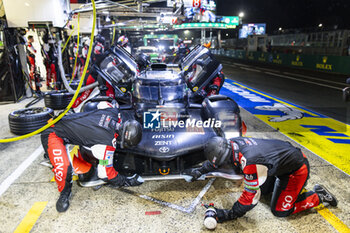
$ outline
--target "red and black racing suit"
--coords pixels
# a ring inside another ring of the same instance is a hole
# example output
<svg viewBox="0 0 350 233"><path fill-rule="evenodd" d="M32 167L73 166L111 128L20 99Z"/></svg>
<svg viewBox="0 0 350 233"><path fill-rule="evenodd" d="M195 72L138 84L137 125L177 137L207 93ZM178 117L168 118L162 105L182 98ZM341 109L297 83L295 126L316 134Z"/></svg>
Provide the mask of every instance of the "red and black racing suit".
<svg viewBox="0 0 350 233"><path fill-rule="evenodd" d="M233 205L230 215L230 219L234 219L242 216L248 211L256 206L261 194L267 194L272 192L271 210L274 215L280 217L285 217L290 215L319 205L320 201L318 195L312 191L301 193L309 177L309 164L307 159L300 149L293 146L288 142L277 140L246 138L235 138L230 140L233 153L231 157L231 163L235 163L237 159L244 174L244 190L238 200Z"/></svg>
<svg viewBox="0 0 350 233"><path fill-rule="evenodd" d="M69 144L89 147L91 150L94 157L99 160L98 168L98 177L105 180L110 180L117 177L118 173L113 167L113 157L116 146L116 124L120 123L121 120L118 116L118 109L114 108L109 108L83 113L79 113L66 116L53 126L46 130L41 135L41 139L45 152L49 156L53 169L59 192L61 192L67 185L71 185L73 171L71 162L68 153L67 155L65 144Z"/></svg>
<svg viewBox="0 0 350 233"><path fill-rule="evenodd" d="M28 42L27 49L27 55L30 67L30 71L29 76L30 76L30 80L33 81L35 80L34 76L35 72L35 55L37 51L36 51L31 42Z"/></svg>
<svg viewBox="0 0 350 233"><path fill-rule="evenodd" d="M72 108L76 108L88 98L92 92L94 88L91 88L81 93L72 106ZM86 76L87 74L88 78L84 80L84 82L83 86L86 86L91 84L97 81L97 80L94 76L98 75L96 74L91 74L90 70L88 70ZM109 97L112 97L114 100L115 94L114 89L107 81L105 84L107 88L107 89L104 94Z"/></svg>

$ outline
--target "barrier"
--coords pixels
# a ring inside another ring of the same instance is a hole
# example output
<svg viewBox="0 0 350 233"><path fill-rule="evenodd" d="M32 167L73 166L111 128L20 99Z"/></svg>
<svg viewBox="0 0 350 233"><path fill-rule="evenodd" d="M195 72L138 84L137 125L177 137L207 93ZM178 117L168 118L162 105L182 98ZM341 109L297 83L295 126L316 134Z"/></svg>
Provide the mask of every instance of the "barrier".
<svg viewBox="0 0 350 233"><path fill-rule="evenodd" d="M273 64L278 65L282 65L291 67L308 69L318 71L330 72L343 74L350 75L350 56L328 56L316 55L294 54L275 53L259 52L246 52L245 50L223 49L216 49L212 50L212 54L246 60Z"/></svg>

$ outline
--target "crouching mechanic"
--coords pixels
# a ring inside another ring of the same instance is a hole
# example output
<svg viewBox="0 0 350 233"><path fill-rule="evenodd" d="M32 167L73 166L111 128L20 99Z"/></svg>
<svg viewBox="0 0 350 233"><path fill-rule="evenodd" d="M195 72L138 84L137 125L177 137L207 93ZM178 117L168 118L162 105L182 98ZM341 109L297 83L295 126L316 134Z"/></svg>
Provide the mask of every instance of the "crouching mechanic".
<svg viewBox="0 0 350 233"><path fill-rule="evenodd" d="M293 146L288 142L277 140L246 138L236 138L228 140L221 137L213 137L208 143L205 149L205 155L208 160L204 162L201 168L191 169L190 173L195 179L208 172L216 169L225 163L228 163L238 167L243 171L244 179L244 190L239 199L234 204L232 209L217 209L217 217L219 222L235 219L242 216L248 211L256 206L261 194L268 194L272 192L272 198L270 207L273 214L278 217L285 217L298 212L317 206L321 203L327 203L332 206L337 206L337 199L325 188L321 185L315 184L314 191L310 191L301 193L309 177L309 164L307 159L300 149Z"/></svg>
<svg viewBox="0 0 350 233"><path fill-rule="evenodd" d="M142 130L141 126L137 121L133 120L122 121L116 108L108 108L96 110L89 112L73 114L65 117L56 124L45 131L41 135L41 140L45 151L48 155L52 165L60 196L56 204L56 208L58 212L63 212L67 210L69 206L69 200L71 196L72 178L73 172L72 163L70 158L66 151L65 144L69 144L83 146L90 148L94 157L99 161L97 168L97 173L98 177L113 187L141 185L143 182L142 178L137 175L130 177L126 177L118 173L113 166L113 156L116 148L123 148L135 146L139 143L142 137Z"/></svg>

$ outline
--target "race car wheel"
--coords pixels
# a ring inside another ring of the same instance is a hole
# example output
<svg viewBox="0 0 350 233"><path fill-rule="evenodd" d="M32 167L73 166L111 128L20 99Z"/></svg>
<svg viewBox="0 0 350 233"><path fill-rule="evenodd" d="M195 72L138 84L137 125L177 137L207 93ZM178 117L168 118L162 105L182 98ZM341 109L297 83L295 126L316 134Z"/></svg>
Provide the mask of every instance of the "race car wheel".
<svg viewBox="0 0 350 233"><path fill-rule="evenodd" d="M23 135L29 133L30 133L38 129L47 124L47 121L54 116L54 112L52 109L44 107L38 107L34 108L29 108L17 110L10 113L8 117L10 130L13 134L19 135Z"/></svg>
<svg viewBox="0 0 350 233"><path fill-rule="evenodd" d="M54 110L61 110L66 108L72 99L73 96L74 95L66 91L53 91L51 92L46 92L44 98L45 106Z"/></svg>

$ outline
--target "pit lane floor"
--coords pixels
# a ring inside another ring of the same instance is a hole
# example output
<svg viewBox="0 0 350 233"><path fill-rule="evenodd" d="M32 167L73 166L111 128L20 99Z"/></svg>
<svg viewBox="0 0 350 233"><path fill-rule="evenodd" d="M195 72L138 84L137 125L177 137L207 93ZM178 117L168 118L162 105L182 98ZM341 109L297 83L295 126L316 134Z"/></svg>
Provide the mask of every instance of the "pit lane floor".
<svg viewBox="0 0 350 233"><path fill-rule="evenodd" d="M127 188L135 193L133 194L121 190L104 187L94 192L91 188L81 188L74 182L70 209L65 213L58 213L54 207L58 196L56 184L50 182L53 175L49 168L39 165L43 158L40 148L40 139L38 135L22 141L6 144L0 144L1 149L0 174L0 190L6 191L0 196L0 232L61 232L210 232L203 227L204 208L199 204L213 202L217 207L231 208L235 200L239 197L241 189L240 184L218 178L212 184L192 213L188 213L142 198L137 194L141 194L188 209L209 181L201 181L190 183L180 180L147 182L139 187ZM350 220L350 187L349 176L309 151L303 150L309 159L311 167L311 177L306 188L311 189L317 182L325 185L336 194L339 201L339 207L326 209L322 214L314 209L285 218L275 218L268 207L269 197L263 198L257 206L243 217L237 220L218 225L215 232L345 232L349 232ZM290 141L298 147L296 143L264 123L242 108L242 116L248 127L248 136L270 138L277 138ZM22 108L27 101L16 104L0 106L0 114L1 138L11 136L8 129L7 116L11 110ZM14 173L17 168L17 175L22 167L23 173L7 189L4 185ZM29 157L35 158L28 168L24 170L21 164Z"/></svg>

